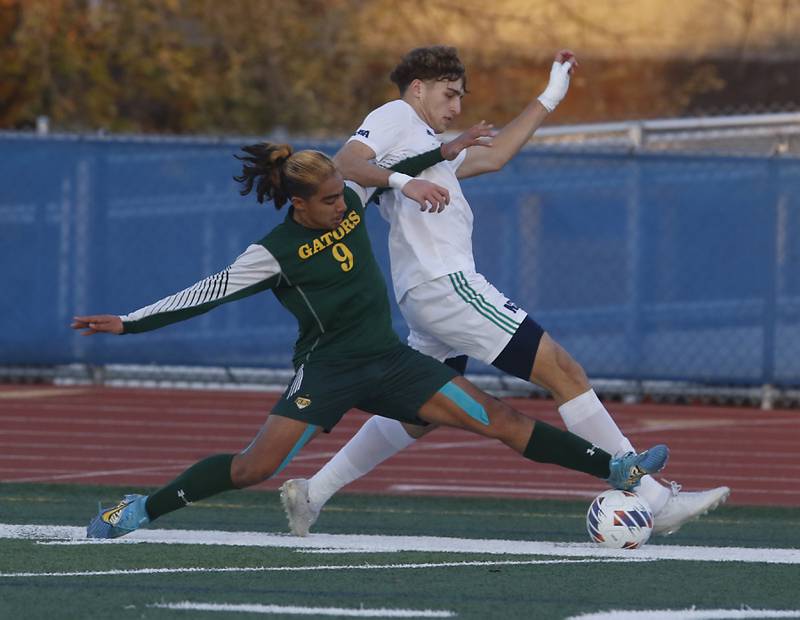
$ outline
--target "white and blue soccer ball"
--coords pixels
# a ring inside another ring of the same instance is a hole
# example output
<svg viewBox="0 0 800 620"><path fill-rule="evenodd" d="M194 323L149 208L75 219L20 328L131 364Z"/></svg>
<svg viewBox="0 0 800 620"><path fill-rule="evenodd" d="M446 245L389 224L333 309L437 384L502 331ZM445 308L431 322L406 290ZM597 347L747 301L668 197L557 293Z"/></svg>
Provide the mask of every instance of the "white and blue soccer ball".
<svg viewBox="0 0 800 620"><path fill-rule="evenodd" d="M651 535L653 527L653 515L649 504L642 498L633 492L620 490L608 490L597 496L592 502L587 513L587 529L591 539L602 547L635 549L645 544Z"/></svg>

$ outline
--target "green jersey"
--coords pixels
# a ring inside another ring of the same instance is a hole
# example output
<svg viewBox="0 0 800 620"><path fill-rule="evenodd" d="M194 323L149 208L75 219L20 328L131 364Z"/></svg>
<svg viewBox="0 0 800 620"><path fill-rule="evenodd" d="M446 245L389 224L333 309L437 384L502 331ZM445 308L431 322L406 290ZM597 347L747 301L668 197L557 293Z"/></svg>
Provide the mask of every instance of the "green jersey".
<svg viewBox="0 0 800 620"><path fill-rule="evenodd" d="M340 225L335 230L313 230L294 222L292 208L284 221L258 242L250 245L229 267L179 292L122 317L124 333L136 333L154 329L204 313L222 304L270 289L278 299L297 319L300 328L293 358L295 367L312 358L316 360L357 359L384 354L401 343L392 328L390 309L385 281L373 254L364 219L368 192L359 186L348 182L343 192L347 210ZM414 175L442 159L437 149L404 162L393 168Z"/></svg>

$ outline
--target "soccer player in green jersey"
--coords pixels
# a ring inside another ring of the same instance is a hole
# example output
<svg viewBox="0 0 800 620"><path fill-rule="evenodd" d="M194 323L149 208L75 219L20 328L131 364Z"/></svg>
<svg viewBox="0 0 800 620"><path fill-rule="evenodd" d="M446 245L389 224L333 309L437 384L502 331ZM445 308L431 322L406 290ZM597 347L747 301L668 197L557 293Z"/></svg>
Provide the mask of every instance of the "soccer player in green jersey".
<svg viewBox="0 0 800 620"><path fill-rule="evenodd" d="M112 538L125 535L169 512L224 491L244 488L261 482L281 470L314 434L332 429L346 412L354 407L418 426L431 423L461 428L499 440L532 461L551 462L605 479L615 488L635 487L643 475L661 470L669 453L662 444L640 454L630 453L617 458L575 435L524 416L506 404L483 393L449 367L404 345L392 329L387 289L372 251L364 221L368 191L343 179L330 158L316 150L293 152L290 146L264 143L243 148L242 195L255 191L260 202L270 198L277 208L291 203L285 220L259 241L249 246L228 268L184 290L124 316L96 315L75 317L71 327L90 335L97 333L128 334L151 330L204 313L223 303L269 289L296 318L300 327L293 357L296 375L249 446L236 454L217 454L201 460L152 495L126 495L117 505L96 514L86 530L89 538ZM467 133L450 144L397 164L398 173L414 175L447 157L453 157L471 142ZM442 196L430 195L434 207Z"/></svg>

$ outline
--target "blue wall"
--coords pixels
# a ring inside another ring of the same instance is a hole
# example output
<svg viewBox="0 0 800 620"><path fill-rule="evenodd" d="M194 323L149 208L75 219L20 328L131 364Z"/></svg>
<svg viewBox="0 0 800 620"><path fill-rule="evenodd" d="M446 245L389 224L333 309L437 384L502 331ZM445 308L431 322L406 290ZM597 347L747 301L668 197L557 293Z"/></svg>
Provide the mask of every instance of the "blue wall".
<svg viewBox="0 0 800 620"><path fill-rule="evenodd" d="M722 383L800 385L800 160L663 155L586 154L525 151L500 173L466 181L463 186L476 214L475 253L479 270L548 329L596 378L681 379ZM284 216L239 194L231 177L239 171L233 142L59 139L0 136L0 258L6 281L0 301L0 364L149 363L288 367L297 327L269 293L230 304L191 321L141 336L81 338L67 327L75 313L125 313L157 300L227 266L250 242L258 239ZM378 258L387 266L386 225L376 211L368 220ZM403 319L396 313L396 328L405 336Z"/></svg>

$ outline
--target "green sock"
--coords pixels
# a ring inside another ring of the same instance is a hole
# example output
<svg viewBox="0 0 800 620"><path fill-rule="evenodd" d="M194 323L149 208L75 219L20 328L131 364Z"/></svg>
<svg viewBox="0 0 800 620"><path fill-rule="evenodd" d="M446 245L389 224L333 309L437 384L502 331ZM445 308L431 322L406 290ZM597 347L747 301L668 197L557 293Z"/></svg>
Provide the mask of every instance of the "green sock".
<svg viewBox="0 0 800 620"><path fill-rule="evenodd" d="M236 489L231 480L230 471L233 454L218 454L197 462L172 481L148 497L145 506L151 522L163 515L198 501L227 490Z"/></svg>
<svg viewBox="0 0 800 620"><path fill-rule="evenodd" d="M610 454L578 436L570 432L561 430L537 419L531 437L523 454L527 458L539 462L554 463L567 468L583 472L606 480L610 474L609 466L611 458Z"/></svg>

